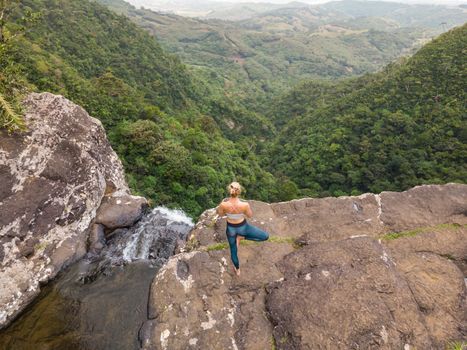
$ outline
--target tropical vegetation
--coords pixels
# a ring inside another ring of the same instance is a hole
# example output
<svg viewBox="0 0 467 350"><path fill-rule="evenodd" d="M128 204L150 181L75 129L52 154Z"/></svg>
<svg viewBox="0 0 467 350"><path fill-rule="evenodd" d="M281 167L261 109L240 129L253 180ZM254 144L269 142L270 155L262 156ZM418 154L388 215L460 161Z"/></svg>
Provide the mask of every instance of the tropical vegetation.
<svg viewBox="0 0 467 350"><path fill-rule="evenodd" d="M247 187L247 198L269 201L287 200L303 196L358 194L366 191L401 190L422 183L467 182L466 71L467 25L456 28L427 44L411 58L403 58L387 66L379 72L342 80L308 79L289 89L275 87L273 95L263 83L281 77L281 71L267 78L255 79L221 73L222 66L196 67L191 61L188 67L178 56L167 52L151 34L153 26L143 29L126 16L128 8L122 5L119 14L100 4L86 0L9 0L1 3L8 11L8 20L0 24L0 125L12 133L24 128L21 117L20 100L28 91L48 91L63 95L81 105L92 115L102 121L112 145L124 164L128 182L134 192L150 198L153 204L182 208L194 217L223 199L225 185L235 179ZM375 46L389 44L384 35L366 30L366 38L372 38ZM313 69L321 70L322 59L317 58ZM157 14L142 12L150 22ZM228 88L235 78L238 88ZM249 46L256 39L249 35ZM205 39L202 45L209 45L210 39ZM362 68L361 73L374 69Z"/></svg>
<svg viewBox="0 0 467 350"><path fill-rule="evenodd" d="M465 58L467 43L467 24L440 36L425 46L412 57L389 65L381 72L337 83L317 83L312 81L302 84L278 100L271 110L270 116L281 129L277 138L262 156L269 170L288 177L298 185L301 194L315 196L354 194L370 191L377 193L386 190L403 190L422 183L467 182L467 176L467 95L467 62Z"/></svg>

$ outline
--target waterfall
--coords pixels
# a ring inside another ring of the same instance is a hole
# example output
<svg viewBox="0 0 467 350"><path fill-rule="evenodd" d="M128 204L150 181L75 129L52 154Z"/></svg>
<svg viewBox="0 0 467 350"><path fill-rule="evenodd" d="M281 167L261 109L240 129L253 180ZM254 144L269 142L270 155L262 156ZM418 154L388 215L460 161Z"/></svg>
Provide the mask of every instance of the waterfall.
<svg viewBox="0 0 467 350"><path fill-rule="evenodd" d="M126 229L117 229L111 233L103 250L98 255L94 254L88 253L79 278L82 282L86 283L94 281L97 277L116 266L121 266L130 264L137 261L149 263L153 266L160 267L174 254L176 248L179 243L184 243L188 234L194 225L193 221L183 211L170 209L163 207L156 207L130 228Z"/></svg>
<svg viewBox="0 0 467 350"><path fill-rule="evenodd" d="M132 228L122 251L122 256L124 260L128 262L141 259L157 259L161 253L165 257L169 250L173 250L178 240L185 240L188 233L193 226L192 218L187 217L185 213L179 210L171 210L164 207L156 207L152 212L147 215ZM160 244L164 242L166 246Z"/></svg>
<svg viewBox="0 0 467 350"><path fill-rule="evenodd" d="M85 258L71 266L54 281L47 286L38 302L33 304L24 317L17 320L6 330L0 332L0 349L28 350L33 343L37 348L72 349L139 349L139 344L137 336L140 326L147 318L147 303L151 281L158 270L174 252L179 242L184 242L193 225L193 221L181 211L157 207L143 217L138 223L127 229L116 229L107 239L107 244L99 254L88 254Z"/></svg>

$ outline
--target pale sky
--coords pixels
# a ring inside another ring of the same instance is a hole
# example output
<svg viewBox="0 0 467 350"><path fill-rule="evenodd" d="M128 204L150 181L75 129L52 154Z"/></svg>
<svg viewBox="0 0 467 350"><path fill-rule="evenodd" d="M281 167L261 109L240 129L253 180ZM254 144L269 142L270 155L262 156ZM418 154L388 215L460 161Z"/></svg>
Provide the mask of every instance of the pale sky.
<svg viewBox="0 0 467 350"><path fill-rule="evenodd" d="M443 4L447 5L452 4L467 4L467 0L371 0L374 1L386 1L406 3L413 3L436 4ZM173 5L177 3L186 3L195 4L201 2L198 0L177 0L173 1L167 0L125 0L131 3L139 3L143 2L147 4L153 3L155 4L159 4L163 3ZM278 4L291 2L293 0L208 0L208 2L238 3L252 2L261 3L276 3ZM317 3L322 3L336 0L296 0L294 1L312 4Z"/></svg>
<svg viewBox="0 0 467 350"><path fill-rule="evenodd" d="M461 0L381 0L384 1L396 2L407 3L416 3L437 4L458 4L467 3L467 1ZM287 3L292 1L290 0L234 0L211 0L217 2L240 3L245 2L268 3ZM297 0L297 2L310 3L320 3L333 1L335 0ZM380 0L372 0L375 1L382 1ZM197 0L193 0L194 3Z"/></svg>

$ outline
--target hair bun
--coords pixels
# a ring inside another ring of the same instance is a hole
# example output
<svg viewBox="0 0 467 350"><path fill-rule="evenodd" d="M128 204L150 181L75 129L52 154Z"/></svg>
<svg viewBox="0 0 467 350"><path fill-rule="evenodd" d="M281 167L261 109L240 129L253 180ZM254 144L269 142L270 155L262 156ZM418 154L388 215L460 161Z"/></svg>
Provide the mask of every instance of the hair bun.
<svg viewBox="0 0 467 350"><path fill-rule="evenodd" d="M241 194L242 189L241 185L237 182L233 182L226 188L228 189L228 193L232 195L236 195L237 196Z"/></svg>

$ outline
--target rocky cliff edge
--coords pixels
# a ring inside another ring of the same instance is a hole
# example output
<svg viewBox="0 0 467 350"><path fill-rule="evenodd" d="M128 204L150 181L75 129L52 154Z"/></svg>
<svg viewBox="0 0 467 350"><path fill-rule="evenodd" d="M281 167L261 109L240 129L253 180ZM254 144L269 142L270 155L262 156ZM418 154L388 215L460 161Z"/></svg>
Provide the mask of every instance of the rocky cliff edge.
<svg viewBox="0 0 467 350"><path fill-rule="evenodd" d="M33 298L38 295L41 285L53 278L64 266L80 258L89 250L96 252L104 246L106 233L116 228L129 226L138 220L147 204L144 198L131 196L124 178L122 164L110 146L100 121L89 116L85 110L61 96L43 93L29 95L24 102L26 111L25 118L28 129L26 133L8 135L5 131L0 132L0 328L5 326L24 309Z"/></svg>
<svg viewBox="0 0 467 350"><path fill-rule="evenodd" d="M254 213L252 223L270 232L269 242L241 244L239 251L242 273L239 278L233 274L225 237L225 220L217 217L214 210L206 211L192 232L184 252L173 256L159 272L152 283L149 305L149 318L140 331L142 348L147 349L362 349L445 349L449 342L467 339L467 314L465 277L467 273L467 186L458 184L420 186L401 193L387 192L350 197L296 200L273 204L251 202Z"/></svg>

